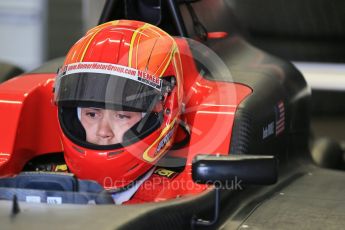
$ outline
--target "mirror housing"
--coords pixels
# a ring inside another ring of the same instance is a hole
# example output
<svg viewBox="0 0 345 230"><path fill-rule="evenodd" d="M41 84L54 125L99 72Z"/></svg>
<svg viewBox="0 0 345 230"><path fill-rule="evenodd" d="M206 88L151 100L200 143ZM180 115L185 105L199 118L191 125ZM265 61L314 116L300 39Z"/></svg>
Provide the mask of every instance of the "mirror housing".
<svg viewBox="0 0 345 230"><path fill-rule="evenodd" d="M244 184L245 185L268 185L276 183L278 176L278 164L277 159L273 156L251 155L234 155L198 155L193 159L192 168L192 178L196 183L205 184L212 184L227 188L225 186L236 181Z"/></svg>

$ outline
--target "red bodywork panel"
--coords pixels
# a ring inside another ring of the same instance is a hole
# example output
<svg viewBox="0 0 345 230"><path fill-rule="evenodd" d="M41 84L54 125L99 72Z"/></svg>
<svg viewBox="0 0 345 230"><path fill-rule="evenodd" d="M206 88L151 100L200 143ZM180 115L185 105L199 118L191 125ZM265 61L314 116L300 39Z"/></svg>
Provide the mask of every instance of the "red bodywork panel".
<svg viewBox="0 0 345 230"><path fill-rule="evenodd" d="M29 160L40 155L56 152L62 152L63 148L59 136L59 131L56 108L53 102L53 86L55 74L27 74L0 84L0 112L1 116L0 123L0 176L8 176L18 174ZM251 88L241 84L206 80L200 76L186 42L181 39L177 39L181 55L181 59L183 67L184 85L185 118L191 130L191 136L190 143L182 149L171 153L174 155L187 157L187 165L184 171L177 176L173 180L178 183L192 182L191 175L191 162L196 154L222 154L226 156L229 152L232 129L236 110L241 101L252 92ZM167 199L182 195L197 193L205 189L206 187L192 183L196 186L188 187L188 192L184 185L178 189L168 189L159 193L159 197L152 199L155 201Z"/></svg>
<svg viewBox="0 0 345 230"><path fill-rule="evenodd" d="M59 152L63 151L58 134L58 125L56 117L56 107L52 104L53 98L52 87L54 82L55 74L35 74L22 76L12 79L0 85L0 111L1 115L0 124L0 175L4 176L16 174L20 172L27 161L35 157L46 153Z"/></svg>

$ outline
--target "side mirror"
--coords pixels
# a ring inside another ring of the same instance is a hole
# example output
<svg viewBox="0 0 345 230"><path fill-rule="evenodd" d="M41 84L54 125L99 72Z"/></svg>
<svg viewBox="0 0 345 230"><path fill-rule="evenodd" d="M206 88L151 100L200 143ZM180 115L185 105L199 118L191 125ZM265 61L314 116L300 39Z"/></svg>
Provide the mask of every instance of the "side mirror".
<svg viewBox="0 0 345 230"><path fill-rule="evenodd" d="M192 165L192 178L196 183L205 184L214 184L226 188L235 181L245 184L256 185L267 185L276 183L278 175L278 164L277 159L273 156L247 155L231 155L227 156L211 155L197 155L194 159Z"/></svg>
<svg viewBox="0 0 345 230"><path fill-rule="evenodd" d="M243 184L252 185L266 185L273 184L277 181L278 173L278 164L276 158L273 156L247 155L232 155L228 156L218 155L198 155L193 159L192 168L192 178L196 183L205 184L211 184L215 185L215 202L213 219L209 220L199 219L196 217L192 218L191 222L192 226L205 226L209 227L214 225L218 221L220 209L220 192L221 188L228 189L236 189L236 186Z"/></svg>

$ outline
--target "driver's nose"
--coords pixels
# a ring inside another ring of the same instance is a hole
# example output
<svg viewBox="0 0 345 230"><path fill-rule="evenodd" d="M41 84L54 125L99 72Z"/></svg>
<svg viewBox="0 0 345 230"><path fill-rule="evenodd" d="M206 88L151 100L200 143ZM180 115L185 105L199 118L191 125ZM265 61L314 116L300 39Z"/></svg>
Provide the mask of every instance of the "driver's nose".
<svg viewBox="0 0 345 230"><path fill-rule="evenodd" d="M106 117L103 117L100 122L99 127L98 125L97 135L102 138L105 139L112 139L114 136L113 130L112 130L108 120Z"/></svg>

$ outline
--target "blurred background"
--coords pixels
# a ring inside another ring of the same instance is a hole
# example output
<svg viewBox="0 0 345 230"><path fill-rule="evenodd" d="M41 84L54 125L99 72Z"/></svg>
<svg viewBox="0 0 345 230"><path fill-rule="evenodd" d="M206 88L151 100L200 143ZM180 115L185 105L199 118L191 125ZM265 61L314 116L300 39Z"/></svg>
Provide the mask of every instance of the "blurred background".
<svg viewBox="0 0 345 230"><path fill-rule="evenodd" d="M263 0L259 1L249 0L204 0L192 4L200 21L211 31L215 31L225 24L234 26L233 30L239 33L254 45L274 55L293 62L304 75L312 89L313 95L312 99L313 127L315 136L328 136L340 141L345 140L345 13L344 15L345 1L341 0ZM105 0L0 0L0 62L13 64L26 71L31 71L47 61L65 55L71 46L90 28L97 25ZM155 0L145 0L149 4L154 4ZM224 22L224 18L232 22ZM128 0L132 4L137 2Z"/></svg>
<svg viewBox="0 0 345 230"><path fill-rule="evenodd" d="M36 68L46 61L57 57L64 56L70 47L90 28L97 25L105 0L15 0L0 0L0 29L1 33L0 40L0 60L6 62L14 64L26 71L30 71Z"/></svg>

